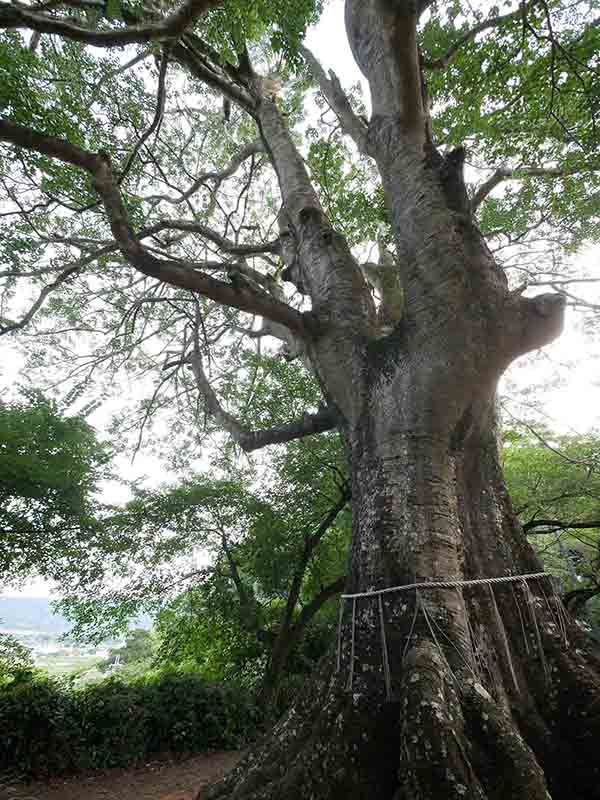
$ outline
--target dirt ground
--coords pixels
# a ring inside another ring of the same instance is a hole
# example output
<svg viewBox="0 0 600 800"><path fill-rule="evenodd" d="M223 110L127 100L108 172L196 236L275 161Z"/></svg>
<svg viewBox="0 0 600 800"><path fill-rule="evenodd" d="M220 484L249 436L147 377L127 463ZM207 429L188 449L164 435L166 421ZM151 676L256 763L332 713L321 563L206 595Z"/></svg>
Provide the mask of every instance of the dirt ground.
<svg viewBox="0 0 600 800"><path fill-rule="evenodd" d="M100 770L70 778L57 778L42 782L8 786L0 781L0 800L192 800L200 787L218 778L230 769L242 757L240 752L212 752L193 756L187 759L175 761L167 758L152 760L132 768Z"/></svg>

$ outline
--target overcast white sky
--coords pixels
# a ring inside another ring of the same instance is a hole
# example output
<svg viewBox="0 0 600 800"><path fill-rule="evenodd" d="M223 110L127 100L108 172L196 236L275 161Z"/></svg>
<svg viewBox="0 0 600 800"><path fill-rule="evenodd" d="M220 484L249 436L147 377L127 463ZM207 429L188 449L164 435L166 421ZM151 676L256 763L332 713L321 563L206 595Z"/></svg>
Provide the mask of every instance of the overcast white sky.
<svg viewBox="0 0 600 800"><path fill-rule="evenodd" d="M548 423L559 429L582 432L592 427L600 428L600 387L598 381L597 359L589 351L589 347L579 330L580 319L576 313L568 312L565 332L561 339L549 348L532 363L528 361L525 366L518 362L512 369L509 378L522 385L543 383L560 375L567 379L564 385L548 391L545 398L545 410L548 416ZM318 57L325 68L333 68L347 87L363 77L353 61L344 30L343 0L332 0L326 9L318 27L309 32L308 45ZM18 361L9 343L0 338L0 394L6 394L18 379L17 370ZM153 475L153 483L170 478L157 461L141 455L132 466L129 458L123 457L121 464L128 478ZM51 590L49 584L36 580L18 590L6 590L3 594L27 596L47 596ZM107 488L113 501L126 499L121 489L113 486ZM94 414L92 421L99 427L109 418L105 410ZM587 261L598 262L598 252L590 250L582 257Z"/></svg>

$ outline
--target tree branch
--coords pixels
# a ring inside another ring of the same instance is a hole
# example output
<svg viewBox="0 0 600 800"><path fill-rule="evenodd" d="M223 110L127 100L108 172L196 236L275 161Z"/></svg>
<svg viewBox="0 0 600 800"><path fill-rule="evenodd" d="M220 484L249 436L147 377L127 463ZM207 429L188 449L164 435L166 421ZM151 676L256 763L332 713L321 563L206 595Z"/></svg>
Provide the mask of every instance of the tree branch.
<svg viewBox="0 0 600 800"><path fill-rule="evenodd" d="M232 437L237 444L246 452L250 452L272 444L283 443L330 430L336 427L338 423L337 413L328 408L321 409L315 414L304 414L299 420L279 425L269 429L257 431L248 430L234 417L225 410L221 404L204 371L198 341L196 341L194 354L189 360L199 390L206 402L209 413Z"/></svg>
<svg viewBox="0 0 600 800"><path fill-rule="evenodd" d="M512 12L502 15L486 19L464 33L447 51L444 55L432 61L424 61L423 66L429 69L445 69L452 61L463 46L474 39L478 34L490 29L500 26L509 21L521 18L524 12L535 4L536 0L530 0L530 3L520 3L519 8Z"/></svg>
<svg viewBox="0 0 600 800"><path fill-rule="evenodd" d="M178 198L173 198L162 194L151 195L140 198L145 201L162 201L176 205L183 203L191 197L206 181L213 180L218 185L233 175L245 160L252 156L265 151L264 145L261 139L257 139L243 147L239 152L234 155L227 166L221 172L213 171L208 171L198 176L189 188L182 192Z"/></svg>
<svg viewBox="0 0 600 800"><path fill-rule="evenodd" d="M507 343L511 348L510 352L514 357L543 347L556 339L562 331L564 324L564 315L566 303L565 297L557 292L552 294L544 294L529 298L509 294L505 308L506 312L503 319L508 336Z"/></svg>
<svg viewBox="0 0 600 800"><path fill-rule="evenodd" d="M313 534L305 537L302 555L294 574L288 594L283 624L284 627L291 628L295 609L298 602L306 570L315 550L348 502L350 495L347 484L342 490L337 502L327 513ZM318 608L326 600L322 600ZM309 604L304 610L313 604Z"/></svg>
<svg viewBox="0 0 600 800"><path fill-rule="evenodd" d="M140 53L117 69L111 72L107 72L93 87L92 91L95 97L104 85L104 84L127 71L139 63L152 55L152 48L148 48Z"/></svg>
<svg viewBox="0 0 600 800"><path fill-rule="evenodd" d="M586 172L592 172L600 170L600 166L590 165L569 168L553 167L545 167L523 166L512 169L507 167L501 167L497 168L490 178L483 183L476 191L471 201L471 207L473 211L477 210L480 205L493 190L498 185L505 180L516 180L528 177L565 177Z"/></svg>
<svg viewBox="0 0 600 800"><path fill-rule="evenodd" d="M336 74L330 69L328 78L319 62L309 49L302 44L299 49L306 61L313 76L318 83L321 90L327 101L339 119L343 132L351 137L362 154L366 153L366 142L368 131L368 126L359 116L355 114Z"/></svg>
<svg viewBox="0 0 600 800"><path fill-rule="evenodd" d="M343 591L348 577L344 574L325 587L306 605L302 609L293 627L293 634L301 632L310 622L323 605L329 600L335 597Z"/></svg>
<svg viewBox="0 0 600 800"><path fill-rule="evenodd" d="M567 609L576 615L581 607L585 605L587 602L600 594L600 585L595 585L597 586L576 589L566 593L562 599L564 604Z"/></svg>
<svg viewBox="0 0 600 800"><path fill-rule="evenodd" d="M96 47L113 47L164 39L178 39L192 23L221 0L187 0L161 23L132 25L108 31L95 31L49 15L42 12L32 11L29 7L13 3L0 3L0 28L24 28L43 33L55 34Z"/></svg>
<svg viewBox="0 0 600 800"><path fill-rule="evenodd" d="M179 37L197 19L208 11L211 7L220 3L220 0L185 0L180 7L169 15L163 24L168 36L174 38Z"/></svg>
<svg viewBox="0 0 600 800"><path fill-rule="evenodd" d="M139 239L134 233L107 155L103 153L94 154L64 140L37 132L0 118L0 141L5 141L50 156L87 171L92 177L92 186L102 199L112 232L122 254L131 265L144 274L175 286L191 290L222 304L265 317L288 327L300 336L307 336L309 332L309 318L265 292L259 291L250 286L240 286L218 280L183 262L157 258L141 245Z"/></svg>
<svg viewBox="0 0 600 800"><path fill-rule="evenodd" d="M181 220L169 220L163 222L163 229L167 229L186 231L199 234L213 243L223 252L233 255L242 256L248 256L266 253L278 254L280 250L279 239L274 240L260 244L236 244L207 226L196 222Z"/></svg>
<svg viewBox="0 0 600 800"><path fill-rule="evenodd" d="M244 627L250 632L255 633L259 640L264 638L265 632L259 624L258 620L257 605L255 597L247 592L240 574L235 560L227 539L226 533L222 530L221 537L222 545L229 568L230 576L235 586L240 603L241 617Z"/></svg>
<svg viewBox="0 0 600 800"><path fill-rule="evenodd" d="M169 61L168 52L164 49L162 55L159 72L156 107L153 119L149 127L138 140L128 158L118 180L119 184L123 183L133 164L139 152L144 144L154 131L158 131L163 118L166 96L165 88L167 71Z"/></svg>
<svg viewBox="0 0 600 800"><path fill-rule="evenodd" d="M81 261L63 271L54 281L43 288L37 298L28 310L18 322L12 322L6 325L0 324L0 336L22 329L28 324L42 306L49 294L58 288L83 267L90 259L82 259Z"/></svg>
<svg viewBox="0 0 600 800"><path fill-rule="evenodd" d="M555 532L560 530L579 529L589 529L600 528L600 520L595 520L579 522L565 522L560 520L550 519L533 519L523 524L523 531L529 535L542 535L549 532ZM538 527L551 528L551 531L546 530L536 531L532 533L533 529Z"/></svg>

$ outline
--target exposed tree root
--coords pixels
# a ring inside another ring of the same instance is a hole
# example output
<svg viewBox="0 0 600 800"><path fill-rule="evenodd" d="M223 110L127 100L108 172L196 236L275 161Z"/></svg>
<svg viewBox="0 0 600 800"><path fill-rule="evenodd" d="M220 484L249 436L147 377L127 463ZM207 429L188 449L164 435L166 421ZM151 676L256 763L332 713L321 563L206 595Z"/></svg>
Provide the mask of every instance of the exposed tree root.
<svg viewBox="0 0 600 800"><path fill-rule="evenodd" d="M566 670L571 677L556 683L556 689L546 686L547 702L540 711L526 693L520 698L524 708L511 710L502 698L494 697L470 674L454 674L434 643L423 641L405 658L400 699L387 703L381 690L370 693L346 691L345 680L327 665L295 707L229 776L202 793L202 800L365 800L563 800L597 800L600 796L597 755L600 730L600 690L593 667L574 666L572 653L553 652L552 670Z"/></svg>

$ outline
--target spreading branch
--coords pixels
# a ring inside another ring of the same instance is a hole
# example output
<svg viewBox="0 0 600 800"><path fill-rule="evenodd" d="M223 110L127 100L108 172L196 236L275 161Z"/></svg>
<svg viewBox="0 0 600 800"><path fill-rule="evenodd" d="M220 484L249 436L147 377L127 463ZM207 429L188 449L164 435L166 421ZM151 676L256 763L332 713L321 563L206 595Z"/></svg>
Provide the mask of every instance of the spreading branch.
<svg viewBox="0 0 600 800"><path fill-rule="evenodd" d="M302 336L307 336L309 325L305 316L285 303L249 285L235 285L214 278L184 262L157 258L141 245L139 238L134 233L107 155L103 153L91 153L62 139L46 135L0 118L0 140L49 156L87 171L92 178L92 186L102 200L112 232L122 254L131 265L144 274L177 287L191 290L222 304L265 317L286 326Z"/></svg>
<svg viewBox="0 0 600 800"><path fill-rule="evenodd" d="M28 29L41 33L55 34L93 46L104 48L160 40L178 39L196 20L221 0L186 0L180 7L159 23L130 25L122 28L105 31L93 30L39 11L33 11L27 6L14 3L0 3L0 28Z"/></svg>
<svg viewBox="0 0 600 800"><path fill-rule="evenodd" d="M360 153L366 153L366 142L368 130L368 126L365 121L355 114L336 74L330 69L328 78L320 63L307 47L301 46L300 51L304 57L314 78L316 79L323 94L339 120L343 131L352 138Z"/></svg>
<svg viewBox="0 0 600 800"><path fill-rule="evenodd" d="M523 524L523 530L529 535L538 535L557 532L557 531L581 529L581 530L592 529L596 529L600 528L600 520L596 520L577 522L569 522L553 519L535 519L535 518ZM534 531L535 528L542 528L542 530Z"/></svg>
<svg viewBox="0 0 600 800"><path fill-rule="evenodd" d="M106 72L104 76L94 85L93 90L94 96L97 96L103 86L109 81L114 80L117 76L126 72L152 55L153 51L151 47L149 47L118 68L112 71Z"/></svg>
<svg viewBox="0 0 600 800"><path fill-rule="evenodd" d="M295 609L300 597L301 589L307 567L316 549L329 529L333 526L335 521L350 499L350 493L348 485L344 485L337 501L329 510L321 521L314 533L305 537L302 555L294 574L288 595L284 620L284 625L291 627ZM308 620L316 613L316 609L311 615L307 612ZM322 600L318 608L326 600ZM310 606L306 606L303 610L304 611Z"/></svg>
<svg viewBox="0 0 600 800"><path fill-rule="evenodd" d="M531 177L565 177L588 172L599 171L600 165L585 165L574 167L545 167L523 166L514 168L502 167L497 168L494 172L476 191L471 200L471 207L473 211L477 210L481 204L496 187L505 180L516 180Z"/></svg>
<svg viewBox="0 0 600 800"><path fill-rule="evenodd" d="M59 276L51 283L44 287L30 307L17 322L10 322L4 325L0 324L0 336L23 329L29 323L44 304L48 296L62 285L83 268L88 263L92 260L96 260L94 255L94 259L82 259L61 272Z"/></svg>
<svg viewBox="0 0 600 800"><path fill-rule="evenodd" d="M232 157L232 158L222 171L208 171L200 174L186 190L181 192L179 196L175 198L161 194L156 194L143 197L142 199L146 201L161 201L175 205L183 203L196 193L200 187L209 181L213 181L218 186L234 174L244 161L251 157L265 151L263 140L257 139L246 145Z"/></svg>
<svg viewBox="0 0 600 800"><path fill-rule="evenodd" d="M563 603L567 609L576 615L591 599L600 595L600 584L596 584L595 586L576 589L566 593L563 598Z"/></svg>
<svg viewBox="0 0 600 800"><path fill-rule="evenodd" d="M164 49L162 55L159 72L157 94L157 99L155 113L151 124L138 140L128 158L119 178L119 184L123 183L141 149L150 136L156 131L157 135L163 118L166 96L166 78L169 59L167 49Z"/></svg>
<svg viewBox="0 0 600 800"><path fill-rule="evenodd" d="M273 240L268 242L252 244L236 244L204 224L200 223L183 220L165 220L163 224L163 229L178 230L198 234L214 244L224 253L241 257L267 253L278 254L280 249L279 239Z"/></svg>
<svg viewBox="0 0 600 800"><path fill-rule="evenodd" d="M338 595L344 590L347 580L347 576L343 575L321 589L319 593L308 603L302 609L296 621L293 629L294 633L303 631L324 604Z"/></svg>
<svg viewBox="0 0 600 800"><path fill-rule="evenodd" d="M474 26L457 39L444 55L432 61L425 60L423 64L426 68L438 70L446 68L454 59L462 47L466 44L475 39L477 35L487 30L499 27L510 21L520 19L527 10L533 6L536 0L526 3L521 3L518 9L503 15L488 18Z"/></svg>
<svg viewBox="0 0 600 800"><path fill-rule="evenodd" d="M336 412L329 408L323 408L314 414L304 414L300 419L264 430L252 431L243 426L235 417L227 412L221 404L204 371L198 339L196 340L194 353L189 360L198 388L205 401L209 413L245 452L250 452L272 444L284 443L311 435L331 430L338 425L338 417Z"/></svg>

